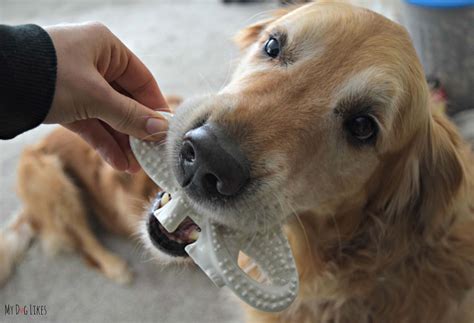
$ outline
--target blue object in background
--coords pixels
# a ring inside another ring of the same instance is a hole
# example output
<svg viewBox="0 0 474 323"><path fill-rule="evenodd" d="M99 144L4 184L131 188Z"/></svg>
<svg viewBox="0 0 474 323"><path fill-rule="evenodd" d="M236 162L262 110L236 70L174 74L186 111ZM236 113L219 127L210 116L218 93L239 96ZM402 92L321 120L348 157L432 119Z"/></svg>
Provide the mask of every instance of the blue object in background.
<svg viewBox="0 0 474 323"><path fill-rule="evenodd" d="M411 4L429 7L438 8L453 8L469 6L474 6L474 0L407 0L405 1Z"/></svg>

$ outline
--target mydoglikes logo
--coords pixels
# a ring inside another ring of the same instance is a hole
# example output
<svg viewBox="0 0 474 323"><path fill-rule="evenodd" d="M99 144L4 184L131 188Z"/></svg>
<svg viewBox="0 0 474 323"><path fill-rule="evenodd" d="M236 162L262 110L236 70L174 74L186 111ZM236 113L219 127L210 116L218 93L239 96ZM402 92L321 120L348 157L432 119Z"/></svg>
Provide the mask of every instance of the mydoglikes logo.
<svg viewBox="0 0 474 323"><path fill-rule="evenodd" d="M5 316L17 316L21 315L26 316L46 316L47 314L47 309L46 305L26 304L28 305L16 304L5 304L4 308L4 312Z"/></svg>

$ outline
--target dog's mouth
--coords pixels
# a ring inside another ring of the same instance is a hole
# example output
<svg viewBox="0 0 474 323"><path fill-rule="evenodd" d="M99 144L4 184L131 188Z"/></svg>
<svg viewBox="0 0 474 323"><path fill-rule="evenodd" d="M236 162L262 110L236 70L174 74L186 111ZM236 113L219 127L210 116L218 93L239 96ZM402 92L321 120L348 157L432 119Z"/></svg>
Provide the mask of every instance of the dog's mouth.
<svg viewBox="0 0 474 323"><path fill-rule="evenodd" d="M157 219L153 213L155 211L162 206L163 195L167 193L160 192L152 206L147 222L147 228L150 239L155 247L171 256L178 257L189 257L185 250L186 246L196 241L201 230L197 224L192 219L188 217L182 222L174 232L168 232Z"/></svg>

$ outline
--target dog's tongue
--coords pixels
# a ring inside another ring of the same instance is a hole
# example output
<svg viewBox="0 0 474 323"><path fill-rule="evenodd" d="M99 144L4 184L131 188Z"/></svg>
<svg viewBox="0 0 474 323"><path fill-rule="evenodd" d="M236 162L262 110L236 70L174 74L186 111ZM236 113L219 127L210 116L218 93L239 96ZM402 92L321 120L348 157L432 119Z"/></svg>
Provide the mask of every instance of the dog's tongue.
<svg viewBox="0 0 474 323"><path fill-rule="evenodd" d="M201 232L197 241L185 247L186 252L218 287L227 286L240 298L250 305L258 309L271 312L283 310L291 304L297 295L298 285L298 276L295 264L288 241L279 226L265 233L256 233L251 235L220 225L197 213L189 204L185 195L168 169L163 145L131 138L131 147L138 161L144 170L157 185L166 190L172 195L172 199L154 213L158 220L168 232L174 232L188 216L200 227ZM268 281L263 283L251 279L238 265L237 260L240 252L244 253L253 260ZM163 113L169 120L171 115Z"/></svg>

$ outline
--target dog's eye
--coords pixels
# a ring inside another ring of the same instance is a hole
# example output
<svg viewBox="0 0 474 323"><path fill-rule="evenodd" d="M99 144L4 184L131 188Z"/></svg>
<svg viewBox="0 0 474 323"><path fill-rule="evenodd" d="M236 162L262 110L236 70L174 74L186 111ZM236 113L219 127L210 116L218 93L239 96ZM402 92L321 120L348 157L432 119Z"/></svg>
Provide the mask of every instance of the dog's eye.
<svg viewBox="0 0 474 323"><path fill-rule="evenodd" d="M278 56L280 53L280 45L279 41L275 38L271 37L272 38L269 38L265 45L264 49L266 54L271 57L274 58L278 57Z"/></svg>
<svg viewBox="0 0 474 323"><path fill-rule="evenodd" d="M372 117L368 116L356 116L346 121L345 126L349 133L354 137L360 141L365 143L369 141L374 138L377 132L377 127L376 123Z"/></svg>

